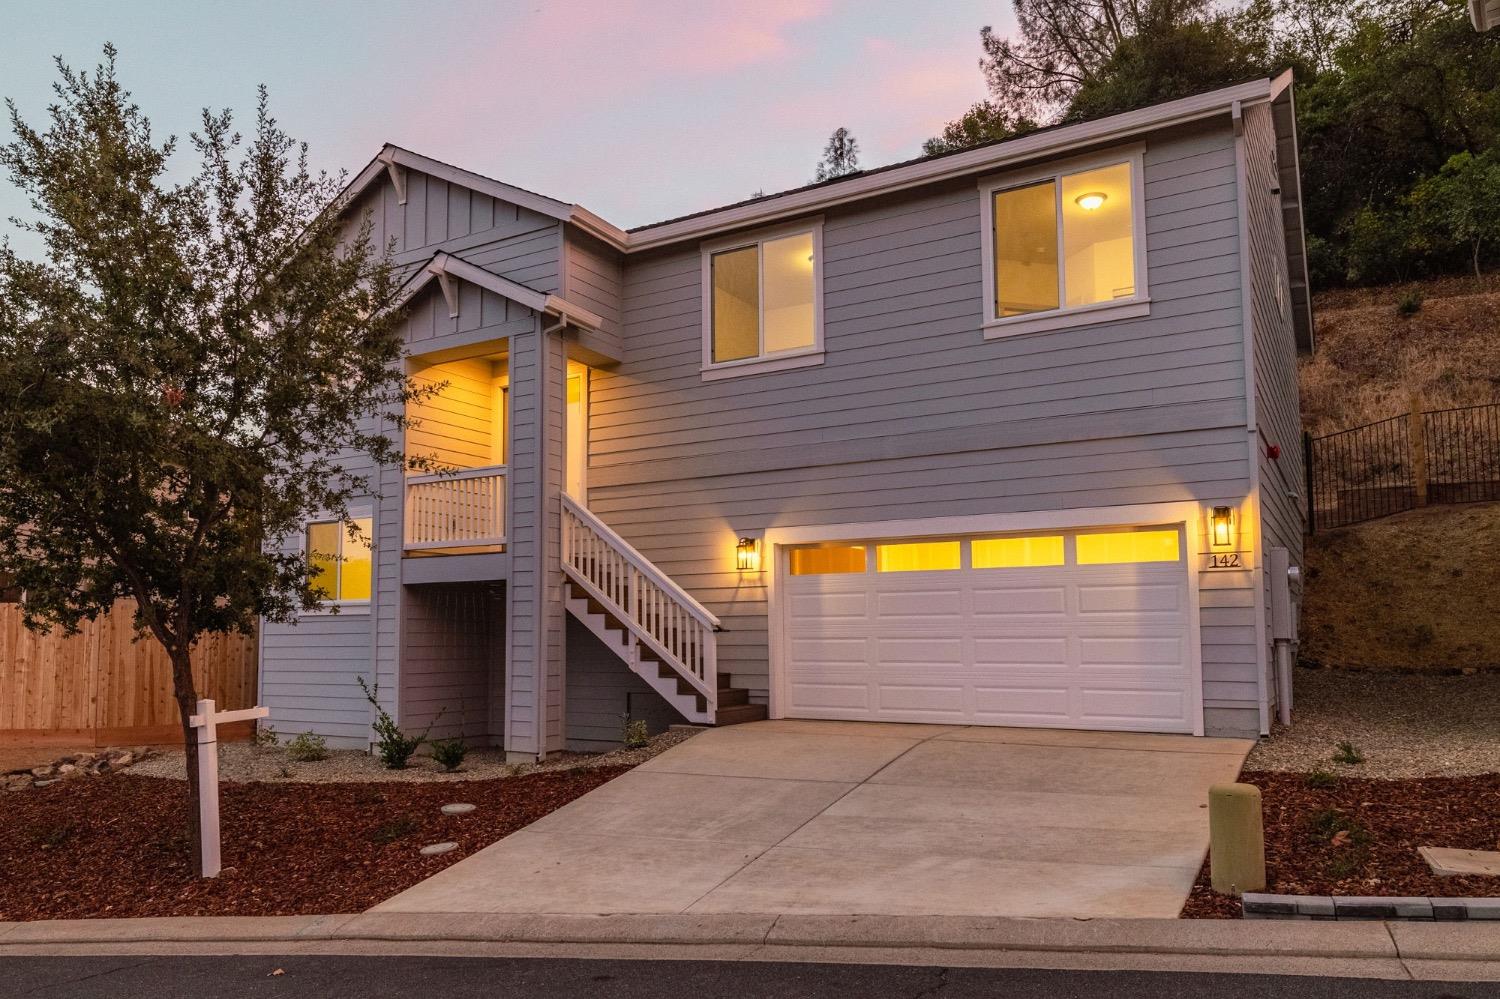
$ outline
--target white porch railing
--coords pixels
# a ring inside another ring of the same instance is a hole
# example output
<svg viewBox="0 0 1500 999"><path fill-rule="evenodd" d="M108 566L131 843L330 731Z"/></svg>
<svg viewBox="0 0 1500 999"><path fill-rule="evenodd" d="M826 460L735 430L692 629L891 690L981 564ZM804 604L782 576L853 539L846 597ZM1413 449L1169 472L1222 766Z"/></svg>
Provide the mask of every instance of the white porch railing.
<svg viewBox="0 0 1500 999"><path fill-rule="evenodd" d="M582 505L564 495L562 517L562 556L564 572L631 630L631 634L687 682L706 700L708 718L713 718L717 699L717 638L719 619Z"/></svg>
<svg viewBox="0 0 1500 999"><path fill-rule="evenodd" d="M507 467L490 466L447 473L410 476L406 479L405 515L405 546L407 550L499 545L506 542Z"/></svg>

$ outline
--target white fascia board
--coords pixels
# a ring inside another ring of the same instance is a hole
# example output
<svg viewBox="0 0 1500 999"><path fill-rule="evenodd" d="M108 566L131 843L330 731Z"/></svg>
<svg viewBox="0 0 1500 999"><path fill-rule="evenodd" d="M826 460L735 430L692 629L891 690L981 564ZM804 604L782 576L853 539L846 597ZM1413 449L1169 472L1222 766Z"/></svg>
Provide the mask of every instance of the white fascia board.
<svg viewBox="0 0 1500 999"><path fill-rule="evenodd" d="M508 279L445 252L440 251L410 279L397 295L392 307L402 305L430 282L441 277L455 278L492 292L535 311L558 316L572 325L592 331L599 331L605 322L599 315L555 295L544 293Z"/></svg>
<svg viewBox="0 0 1500 999"><path fill-rule="evenodd" d="M639 251L686 239L700 239L720 231L818 211L842 203L1002 167L1023 160L1049 155L1230 112L1235 102L1252 103L1272 98L1273 81L1263 79L1095 120L1036 133L991 146L917 162L904 167L677 222L629 234L627 251Z"/></svg>

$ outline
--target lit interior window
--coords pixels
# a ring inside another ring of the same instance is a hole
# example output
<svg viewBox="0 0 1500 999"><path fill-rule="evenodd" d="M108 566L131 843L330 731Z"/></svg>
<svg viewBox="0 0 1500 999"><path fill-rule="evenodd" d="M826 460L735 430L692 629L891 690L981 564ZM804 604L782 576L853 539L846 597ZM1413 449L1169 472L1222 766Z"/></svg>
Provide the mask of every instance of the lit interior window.
<svg viewBox="0 0 1500 999"><path fill-rule="evenodd" d="M1180 559L1179 533L1174 530L1149 530L1086 534L1079 534L1076 538L1077 562L1082 565L1154 562L1174 562Z"/></svg>
<svg viewBox="0 0 1500 999"><path fill-rule="evenodd" d="M812 348L816 341L815 291L816 269L814 233L804 232L714 254L711 259L712 309L711 359L715 363L767 356Z"/></svg>
<svg viewBox="0 0 1500 999"><path fill-rule="evenodd" d="M371 596L372 564L372 518L365 517L353 519L359 535L351 539L347 526L339 522L318 522L309 524L307 530L307 555L312 568L312 587L326 600L349 601L368 601Z"/></svg>
<svg viewBox="0 0 1500 999"><path fill-rule="evenodd" d="M994 318L1001 318L1136 298L1136 284L1132 165L1124 162L993 193Z"/></svg>
<svg viewBox="0 0 1500 999"><path fill-rule="evenodd" d="M833 546L829 547L791 549L789 560L789 571L793 576L849 573L863 573L866 569L866 554L864 546Z"/></svg>
<svg viewBox="0 0 1500 999"><path fill-rule="evenodd" d="M961 565L961 545L959 541L947 541L919 542L881 545L877 547L876 567L878 572L957 570Z"/></svg>
<svg viewBox="0 0 1500 999"><path fill-rule="evenodd" d="M1064 564L1064 540L1062 536L1031 536L976 539L971 542L971 563L974 569L983 569L1057 566Z"/></svg>

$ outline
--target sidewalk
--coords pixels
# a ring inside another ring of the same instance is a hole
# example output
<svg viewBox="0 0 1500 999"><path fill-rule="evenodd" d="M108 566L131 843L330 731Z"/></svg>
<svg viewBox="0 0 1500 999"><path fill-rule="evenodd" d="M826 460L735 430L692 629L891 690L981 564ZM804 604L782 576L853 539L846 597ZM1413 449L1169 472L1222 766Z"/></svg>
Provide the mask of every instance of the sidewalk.
<svg viewBox="0 0 1500 999"><path fill-rule="evenodd" d="M0 957L23 955L126 954L410 954L453 956L554 956L665 959L799 961L845 963L1119 970L1201 971L1433 980L1500 981L1500 923L1464 923L1145 920L1047 920L1014 918L769 915L617 915L606 917L456 913L414 914L373 912L355 915L271 917L205 917L0 923Z"/></svg>

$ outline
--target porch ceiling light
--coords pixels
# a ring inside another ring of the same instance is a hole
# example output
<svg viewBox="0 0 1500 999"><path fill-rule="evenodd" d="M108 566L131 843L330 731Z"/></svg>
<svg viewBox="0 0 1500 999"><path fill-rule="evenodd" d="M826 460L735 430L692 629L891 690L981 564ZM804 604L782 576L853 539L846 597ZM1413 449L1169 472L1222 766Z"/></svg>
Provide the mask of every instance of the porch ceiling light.
<svg viewBox="0 0 1500 999"><path fill-rule="evenodd" d="M1210 516L1210 542L1214 548L1231 547L1234 540L1232 507L1227 506L1214 506Z"/></svg>
<svg viewBox="0 0 1500 999"><path fill-rule="evenodd" d="M1085 211L1094 211L1101 207L1107 200L1107 196L1104 192L1087 192L1078 196L1075 200L1076 204Z"/></svg>
<svg viewBox="0 0 1500 999"><path fill-rule="evenodd" d="M760 542L758 538L743 536L738 539L736 550L736 556L737 568L741 571L758 571L760 567Z"/></svg>

